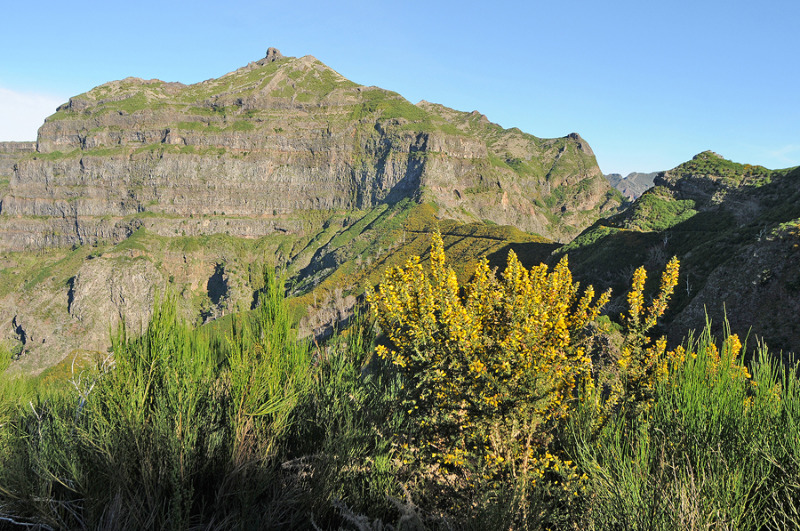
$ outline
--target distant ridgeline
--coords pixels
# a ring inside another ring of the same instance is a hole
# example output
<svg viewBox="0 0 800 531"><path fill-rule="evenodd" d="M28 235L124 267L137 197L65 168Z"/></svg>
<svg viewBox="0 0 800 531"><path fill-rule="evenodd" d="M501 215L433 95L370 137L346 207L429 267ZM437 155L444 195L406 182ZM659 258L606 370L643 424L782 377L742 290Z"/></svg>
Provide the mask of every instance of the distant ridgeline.
<svg viewBox="0 0 800 531"><path fill-rule="evenodd" d="M348 312L360 290L378 278L378 272L417 248L424 253L428 231L440 224L450 247L460 250L465 275L479 253L492 254L514 243L532 260L545 258L554 240L567 241L602 216L616 213L623 199L601 174L590 146L577 133L555 139L541 139L516 129L504 129L477 112L461 112L423 101L414 105L392 91L355 84L311 56L290 58L271 48L265 58L221 77L192 85L130 78L107 83L69 100L43 123L36 143L0 144L0 249L3 253L0 332L20 355L20 366L31 371L53 363L74 349L105 350L109 327L123 319L133 330L144 326L157 292L177 292L187 317L199 323L250 308L260 288L260 269L266 262L287 272L306 331L315 333Z"/></svg>
<svg viewBox="0 0 800 531"><path fill-rule="evenodd" d="M634 200L641 196L645 191L652 187L654 183L654 179L658 174L658 172L644 173L633 172L624 177L622 175L614 173L605 175L613 187L619 191L622 195L631 200Z"/></svg>

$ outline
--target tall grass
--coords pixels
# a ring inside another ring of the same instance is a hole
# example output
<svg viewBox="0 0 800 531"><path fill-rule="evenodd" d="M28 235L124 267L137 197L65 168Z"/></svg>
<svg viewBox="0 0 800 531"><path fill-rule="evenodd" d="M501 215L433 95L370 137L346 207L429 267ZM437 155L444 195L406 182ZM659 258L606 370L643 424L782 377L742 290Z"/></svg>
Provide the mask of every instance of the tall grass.
<svg viewBox="0 0 800 531"><path fill-rule="evenodd" d="M541 529L787 529L800 527L800 388L796 366L787 366L760 345L745 371L729 337L718 342L707 329L685 343L686 356L654 390L650 405L622 406L599 419L590 399L561 423L554 423L550 449L573 463L563 474L579 475L563 489L558 475L532 476L523 473L485 477L482 462L449 477L418 461L402 443L421 421L398 406L405 392L403 380L381 359L372 357L376 333L369 319L357 315L351 327L321 346L297 339L277 280L268 273L257 312L235 322L227 332L193 330L179 317L174 299L166 296L156 307L148 329L138 338L122 330L115 335L111 354L92 368L73 375L71 385L41 387L31 380L0 373L0 527L9 523L36 525L43 529L304 529L316 526L321 529ZM452 510L455 501L442 498L457 491L459 511Z"/></svg>
<svg viewBox="0 0 800 531"><path fill-rule="evenodd" d="M293 438L296 442L297 458L289 464L304 471L301 478L310 495L310 508L318 525L331 526L339 521L340 513L334 508L346 506L355 512L390 518L395 509L388 497L401 497L401 488L397 480L397 457L395 435L406 420L404 412L398 407L401 391L400 380L377 360L370 361L369 356L374 345L374 332L371 322L362 314L357 313L353 323L348 330L334 337L315 360L311 389L300 406L300 420L295 427Z"/></svg>
<svg viewBox="0 0 800 531"><path fill-rule="evenodd" d="M123 328L112 338L112 355L92 369L74 376L70 392L38 393L28 380L0 377L0 519L58 529L149 529L306 528L313 520L335 527L343 518L336 506L382 514L391 510L385 494L398 491L393 478L391 427L398 418L391 405L399 387L391 375L362 369L372 349L372 328L364 319L322 348L297 339L280 283L268 272L257 312L235 322L225 337L192 328L180 318L174 298L168 296L156 305L150 324L142 337L130 337Z"/></svg>
<svg viewBox="0 0 800 531"><path fill-rule="evenodd" d="M588 477L587 496L591 529L783 529L797 521L798 480L798 440L797 423L800 410L796 367L784 367L761 346L750 365L752 377L741 372L742 359L732 360L724 345L719 350L707 326L698 339L688 338L686 349L689 354L685 364L675 369L671 377L657 386L652 406L635 419L620 411L596 432L578 415L569 428L574 446L570 450Z"/></svg>

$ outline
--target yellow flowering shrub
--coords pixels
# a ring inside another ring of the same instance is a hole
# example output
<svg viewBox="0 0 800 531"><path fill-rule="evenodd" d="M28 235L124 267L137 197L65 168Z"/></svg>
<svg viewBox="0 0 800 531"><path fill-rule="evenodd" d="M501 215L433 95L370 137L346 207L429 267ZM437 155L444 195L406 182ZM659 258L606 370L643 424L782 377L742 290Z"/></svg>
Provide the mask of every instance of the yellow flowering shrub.
<svg viewBox="0 0 800 531"><path fill-rule="evenodd" d="M544 264L527 270L510 251L505 271L499 278L484 259L478 263L473 279L460 287L453 270L447 266L441 235L433 234L430 271L425 271L418 257L411 258L404 267L391 269L376 291L367 296L389 345L378 347L378 355L391 362L404 375L407 399L403 406L418 419L415 445L423 455L447 470L481 462L485 474L527 474L542 477L553 471L564 479L575 475L572 465L546 453L553 423L567 414L577 386L592 385L591 359L586 351L587 324L596 318L611 294L607 292L598 297L590 286L582 294L573 280L565 257L552 271Z"/></svg>
<svg viewBox="0 0 800 531"><path fill-rule="evenodd" d="M674 256L668 263L662 276L658 293L649 304L645 303L644 291L647 273L644 267L640 267L634 272L631 289L627 297L629 309L627 314L621 316L625 330L621 353L617 360L619 379L612 385L611 394L605 404L606 409L616 408L621 401L633 407L632 412L649 405L656 383L667 378L671 368L682 362L685 357L684 349L679 347L671 351L666 350L667 343L664 336L653 341L647 334L657 323L667 309L667 304L678 282L679 270L679 260Z"/></svg>

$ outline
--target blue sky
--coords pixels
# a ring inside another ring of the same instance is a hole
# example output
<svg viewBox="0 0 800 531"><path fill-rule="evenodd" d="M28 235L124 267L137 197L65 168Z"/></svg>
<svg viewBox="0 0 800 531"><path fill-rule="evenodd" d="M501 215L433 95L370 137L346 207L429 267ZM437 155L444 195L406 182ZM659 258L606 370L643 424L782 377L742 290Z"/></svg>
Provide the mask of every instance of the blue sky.
<svg viewBox="0 0 800 531"><path fill-rule="evenodd" d="M34 139L36 129L58 104L101 83L130 76L191 83L218 76L263 57L270 45L291 56L313 55L353 81L397 91L412 102L424 99L465 111L478 110L503 127L516 127L540 137L558 137L577 131L591 144L604 173L666 170L709 148L732 160L778 168L800 165L800 4L795 0L740 1L602 2L594 1L396 2L344 0L336 2L295 2L141 0L117 5L89 0L82 2L15 2L3 7L4 26L0 36L0 140Z"/></svg>

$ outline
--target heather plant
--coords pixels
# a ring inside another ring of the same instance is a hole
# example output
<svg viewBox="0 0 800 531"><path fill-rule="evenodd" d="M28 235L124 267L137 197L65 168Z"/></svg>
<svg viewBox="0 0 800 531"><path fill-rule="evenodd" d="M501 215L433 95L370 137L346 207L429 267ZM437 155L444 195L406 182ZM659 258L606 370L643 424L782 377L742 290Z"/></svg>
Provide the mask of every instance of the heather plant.
<svg viewBox="0 0 800 531"><path fill-rule="evenodd" d="M5 424L13 413L14 406L24 395L25 382L20 378L15 378L5 373L11 361L11 354L5 345L0 344L0 426ZM0 445L2 445L2 437L4 432L0 430Z"/></svg>
<svg viewBox="0 0 800 531"><path fill-rule="evenodd" d="M284 466L299 472L298 480L304 491L305 510L311 513L317 526L335 528L343 515L351 511L377 518L391 518L396 509L390 498L402 498L403 492L397 480L397 456L392 437L405 423L407 415L397 406L401 391L398 377L380 360L369 358L374 348L374 325L365 313L357 311L348 329L334 335L329 342L317 350L311 373L311 387L298 407L298 421L292 428L293 458Z"/></svg>
<svg viewBox="0 0 800 531"><path fill-rule="evenodd" d="M201 522L249 521L248 510L258 520L289 503L279 486L281 477L280 460L285 456L297 405L309 386L310 347L295 338L278 281L268 274L263 300L252 318L239 321L226 339L193 329L179 316L175 300L169 296L156 306L148 328L141 337L129 337L123 328L113 337L112 355L101 365L75 378L77 393L38 397L15 406L2 430L6 441L0 455L0 514L13 514L18 521L32 520L57 528L109 527L116 528L189 528Z"/></svg>
<svg viewBox="0 0 800 531"><path fill-rule="evenodd" d="M29 379L16 379L0 372L0 521L53 529L210 528L304 528L313 520L335 527L342 517L335 507L345 505L390 519L395 509L385 496L402 494L394 482L395 470L390 434L403 419L395 407L398 390L397 379L374 366L367 372L365 364L372 349L371 325L364 318L322 347L296 338L281 284L268 271L257 309L220 334L220 328L193 330L180 316L173 298L168 296L155 306L151 322L141 337L131 337L124 328L113 337L113 353L95 366L73 375L71 386L58 387L59 392L38 392Z"/></svg>
<svg viewBox="0 0 800 531"><path fill-rule="evenodd" d="M233 421L234 439L234 462L251 459L260 460L268 459L278 450L275 446L283 439L292 422L292 415L300 398L307 392L311 355L308 343L297 340L288 308L284 302L283 286L274 279L272 271L267 268L265 286L260 295L260 303L255 313L252 324L247 322L241 323L228 339L230 353L226 361L230 398L227 416Z"/></svg>

